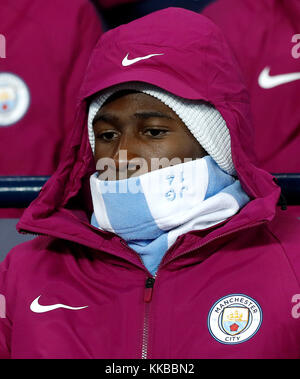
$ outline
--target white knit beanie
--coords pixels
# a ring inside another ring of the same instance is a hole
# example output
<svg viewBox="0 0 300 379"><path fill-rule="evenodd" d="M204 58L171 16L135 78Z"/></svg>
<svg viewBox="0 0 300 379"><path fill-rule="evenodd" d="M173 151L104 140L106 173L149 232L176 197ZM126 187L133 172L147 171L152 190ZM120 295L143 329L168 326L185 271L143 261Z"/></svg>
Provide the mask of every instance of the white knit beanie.
<svg viewBox="0 0 300 379"><path fill-rule="evenodd" d="M136 82L129 82L113 86L103 91L94 98L89 107L88 124L88 131L90 143L93 151L95 150L95 140L92 122L96 114L108 98L113 94L121 90L135 90L153 96L161 101L175 112L181 119L199 143L215 161L221 169L231 175L237 175L232 161L231 152L231 143L229 131L224 120L219 111L212 106L202 101L185 99L174 95L158 87L146 83Z"/></svg>

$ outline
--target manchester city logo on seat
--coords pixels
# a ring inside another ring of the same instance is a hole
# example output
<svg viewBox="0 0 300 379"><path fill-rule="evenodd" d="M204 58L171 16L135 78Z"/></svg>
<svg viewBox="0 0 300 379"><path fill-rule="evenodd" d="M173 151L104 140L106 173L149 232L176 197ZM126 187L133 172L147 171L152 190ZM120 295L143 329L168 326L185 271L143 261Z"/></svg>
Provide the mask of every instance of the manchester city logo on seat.
<svg viewBox="0 0 300 379"><path fill-rule="evenodd" d="M250 297L242 294L232 294L222 298L215 303L210 310L208 317L208 328L211 335L219 342L225 344L238 344L246 341L253 337L256 334L260 327L262 322L262 309L256 301Z"/></svg>
<svg viewBox="0 0 300 379"><path fill-rule="evenodd" d="M30 95L29 90L27 86L23 80L15 74L5 72L0 74L0 127L8 126L14 124L20 120L26 113L29 107L30 101Z"/></svg>

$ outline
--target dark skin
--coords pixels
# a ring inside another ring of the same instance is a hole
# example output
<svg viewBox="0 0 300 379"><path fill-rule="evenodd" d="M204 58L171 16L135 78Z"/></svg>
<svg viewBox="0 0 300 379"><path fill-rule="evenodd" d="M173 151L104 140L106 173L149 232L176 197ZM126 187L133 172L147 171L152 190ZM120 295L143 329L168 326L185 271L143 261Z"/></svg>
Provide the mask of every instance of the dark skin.
<svg viewBox="0 0 300 379"><path fill-rule="evenodd" d="M182 121L175 112L159 100L149 95L142 93L127 93L103 105L96 115L93 124L95 136L95 151L94 156L96 164L100 158L113 158L117 171L116 179L122 179L126 173L128 178L134 174L138 177L137 172L141 165L130 167L127 163L133 159L138 162L138 158L144 158L147 163L147 171L151 171L151 158L167 158L170 160L176 157L183 163L185 158L194 159L201 158L208 154L197 141ZM127 160L121 159L119 154L120 150L127 150ZM106 170L98 170L99 174Z"/></svg>

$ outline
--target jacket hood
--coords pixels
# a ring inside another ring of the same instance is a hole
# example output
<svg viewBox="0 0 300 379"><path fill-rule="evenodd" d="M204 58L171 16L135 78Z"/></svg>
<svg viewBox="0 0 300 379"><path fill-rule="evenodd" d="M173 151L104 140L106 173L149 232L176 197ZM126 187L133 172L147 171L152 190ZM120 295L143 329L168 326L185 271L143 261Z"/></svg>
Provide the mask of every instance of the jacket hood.
<svg viewBox="0 0 300 379"><path fill-rule="evenodd" d="M96 169L88 137L87 120L88 108L92 95L113 85L130 81L138 81L153 84L183 98L204 100L214 105L224 118L229 129L231 137L232 159L242 186L252 200L221 229L230 230L239 228L259 222L271 220L274 216L276 206L281 190L274 182L272 175L256 167L253 149L253 138L248 94L238 67L232 56L219 28L205 17L191 11L177 8L167 8L107 32L99 40L92 54L80 92L75 125L66 147L59 167L42 189L37 199L32 202L17 225L17 230L50 235L91 246L106 248L108 240L112 240L112 233L97 230L90 225L89 221L93 210L90 192L89 181L90 176ZM134 59L148 56L159 53L150 59L141 59L134 63ZM216 230L213 235L220 232ZM113 250L111 246L107 249Z"/></svg>

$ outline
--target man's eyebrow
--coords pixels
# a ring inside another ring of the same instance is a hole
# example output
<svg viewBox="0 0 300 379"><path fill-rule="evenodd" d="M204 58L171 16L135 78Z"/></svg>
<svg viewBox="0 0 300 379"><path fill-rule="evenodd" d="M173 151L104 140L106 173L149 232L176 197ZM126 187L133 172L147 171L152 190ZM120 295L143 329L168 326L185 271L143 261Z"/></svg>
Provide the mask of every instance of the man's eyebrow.
<svg viewBox="0 0 300 379"><path fill-rule="evenodd" d="M154 111L142 111L134 114L134 117L141 119L158 118L166 118L164 119L175 120L171 116L165 113ZM99 121L101 121L112 124L116 124L119 122L119 118L116 116L109 113L102 113L104 114L99 113L98 115L97 113L93 120L93 125L94 125Z"/></svg>
<svg viewBox="0 0 300 379"><path fill-rule="evenodd" d="M103 114L99 113L101 114L96 114L96 115L93 120L93 126L96 122L100 121L104 121L104 122L113 124L117 123L119 119L118 117L111 114Z"/></svg>
<svg viewBox="0 0 300 379"><path fill-rule="evenodd" d="M161 112L153 111L149 111L145 112L139 112L134 114L135 117L140 119L157 118L164 118L172 120L175 120L169 115Z"/></svg>

